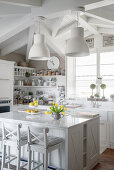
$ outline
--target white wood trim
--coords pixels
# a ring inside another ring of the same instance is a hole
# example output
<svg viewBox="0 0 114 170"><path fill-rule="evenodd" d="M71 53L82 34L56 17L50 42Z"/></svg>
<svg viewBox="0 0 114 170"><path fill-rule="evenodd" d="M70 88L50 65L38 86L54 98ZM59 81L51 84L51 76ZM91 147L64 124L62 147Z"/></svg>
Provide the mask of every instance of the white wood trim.
<svg viewBox="0 0 114 170"><path fill-rule="evenodd" d="M85 11L87 11L99 8L110 5L114 4L114 0L102 0L102 1L94 3L87 5L85 5Z"/></svg>
<svg viewBox="0 0 114 170"><path fill-rule="evenodd" d="M9 30L8 31L7 33L0 36L0 43L1 43L9 39L22 31L27 29L29 27L34 24L33 19L32 21L31 15L28 15L24 17L23 20L22 20L17 24L19 25L15 25L15 27Z"/></svg>
<svg viewBox="0 0 114 170"><path fill-rule="evenodd" d="M13 42L14 43L11 43L5 47L3 49L2 47L1 54L3 56L10 54L12 52L17 51L15 50L19 49L27 44L27 37L23 37L23 38Z"/></svg>
<svg viewBox="0 0 114 170"><path fill-rule="evenodd" d="M63 22L64 16L62 17L60 17L56 22L54 26L53 33L52 31L52 36L55 37L60 27L62 22Z"/></svg>
<svg viewBox="0 0 114 170"><path fill-rule="evenodd" d="M13 5L26 6L41 6L42 4L42 0L31 0L33 1L29 0L0 0L0 2Z"/></svg>

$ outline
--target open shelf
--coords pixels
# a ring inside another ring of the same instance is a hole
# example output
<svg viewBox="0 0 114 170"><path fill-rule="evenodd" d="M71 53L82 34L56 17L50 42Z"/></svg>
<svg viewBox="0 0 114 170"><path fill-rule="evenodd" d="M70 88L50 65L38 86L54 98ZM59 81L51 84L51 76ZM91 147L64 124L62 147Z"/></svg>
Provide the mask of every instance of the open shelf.
<svg viewBox="0 0 114 170"><path fill-rule="evenodd" d="M16 87L23 88L28 88L26 87L35 88L56 88L58 86L24 86L14 85L15 89Z"/></svg>

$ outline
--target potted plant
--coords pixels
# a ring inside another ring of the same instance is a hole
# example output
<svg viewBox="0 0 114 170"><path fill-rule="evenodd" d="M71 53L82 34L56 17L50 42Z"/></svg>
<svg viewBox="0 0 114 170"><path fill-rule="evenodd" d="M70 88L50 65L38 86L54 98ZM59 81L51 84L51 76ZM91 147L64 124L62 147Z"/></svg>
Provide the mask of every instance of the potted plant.
<svg viewBox="0 0 114 170"><path fill-rule="evenodd" d="M93 91L96 87L96 85L95 84L91 84L90 87L92 89L92 93L91 98L94 98Z"/></svg>
<svg viewBox="0 0 114 170"><path fill-rule="evenodd" d="M113 102L114 100L114 94L111 94L110 97Z"/></svg>
<svg viewBox="0 0 114 170"><path fill-rule="evenodd" d="M96 93L95 96L97 98L101 97L100 96L99 93Z"/></svg>
<svg viewBox="0 0 114 170"><path fill-rule="evenodd" d="M26 72L25 75L25 77L29 78L30 77L30 73L28 72Z"/></svg>
<svg viewBox="0 0 114 170"><path fill-rule="evenodd" d="M101 98L105 99L104 93L104 89L106 89L106 84L101 84L101 86L100 86L103 91L103 97Z"/></svg>
<svg viewBox="0 0 114 170"><path fill-rule="evenodd" d="M65 111L68 109L63 106L64 105L58 106L58 104L53 102L53 106L48 107L50 108L50 111L49 112L45 112L45 114L52 114L52 117L57 120L58 120L63 116L65 115Z"/></svg>

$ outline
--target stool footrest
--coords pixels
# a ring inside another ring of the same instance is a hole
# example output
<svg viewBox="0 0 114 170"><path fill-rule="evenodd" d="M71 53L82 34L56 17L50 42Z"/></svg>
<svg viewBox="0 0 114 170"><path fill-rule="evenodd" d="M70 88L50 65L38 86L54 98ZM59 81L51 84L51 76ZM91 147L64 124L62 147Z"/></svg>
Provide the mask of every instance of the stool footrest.
<svg viewBox="0 0 114 170"><path fill-rule="evenodd" d="M40 167L41 166L43 166L43 163L41 163L34 168L31 170L34 170Z"/></svg>

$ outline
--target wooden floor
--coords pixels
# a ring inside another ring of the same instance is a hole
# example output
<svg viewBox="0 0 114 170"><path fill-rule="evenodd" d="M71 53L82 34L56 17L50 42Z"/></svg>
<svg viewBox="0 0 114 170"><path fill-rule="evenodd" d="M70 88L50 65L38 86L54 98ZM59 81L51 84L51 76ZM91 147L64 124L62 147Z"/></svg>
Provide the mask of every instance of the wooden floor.
<svg viewBox="0 0 114 170"><path fill-rule="evenodd" d="M100 163L92 170L114 170L114 150L112 149L107 149L100 157Z"/></svg>
<svg viewBox="0 0 114 170"><path fill-rule="evenodd" d="M92 170L114 170L114 149L107 149L100 157L100 163ZM16 170L16 168L14 167L10 167L14 170ZM23 170L25 169L20 169Z"/></svg>

